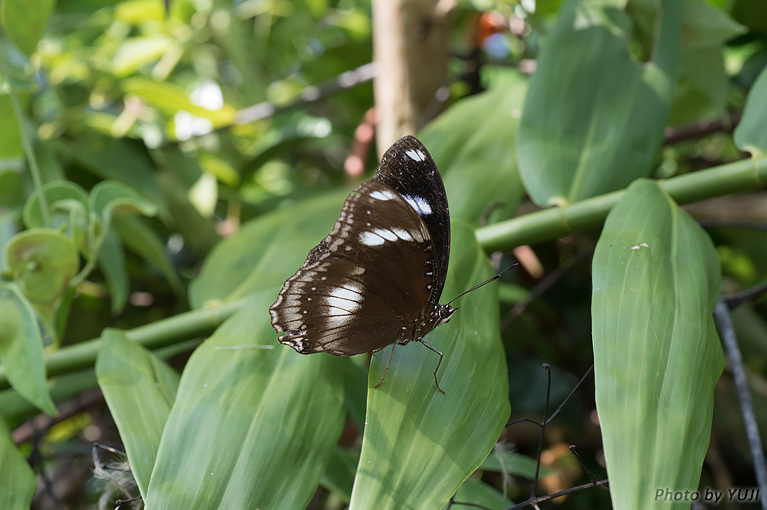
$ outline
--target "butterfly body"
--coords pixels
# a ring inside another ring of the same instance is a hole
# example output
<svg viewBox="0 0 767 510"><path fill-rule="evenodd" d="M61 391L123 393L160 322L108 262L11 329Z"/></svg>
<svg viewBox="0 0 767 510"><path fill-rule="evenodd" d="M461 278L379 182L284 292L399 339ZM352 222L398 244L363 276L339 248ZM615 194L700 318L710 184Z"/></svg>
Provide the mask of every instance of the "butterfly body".
<svg viewBox="0 0 767 510"><path fill-rule="evenodd" d="M340 357L378 350L390 345L419 341L439 353L423 341L424 336L440 324L448 321L455 309L439 303L447 272L450 243L449 211L443 183L435 163L423 145L415 137L407 136L398 141L386 152L374 177L358 185L346 200L338 220L329 234L311 250L301 268L286 281L270 311L272 325L277 332L286 333L277 340L303 354L326 352Z"/></svg>

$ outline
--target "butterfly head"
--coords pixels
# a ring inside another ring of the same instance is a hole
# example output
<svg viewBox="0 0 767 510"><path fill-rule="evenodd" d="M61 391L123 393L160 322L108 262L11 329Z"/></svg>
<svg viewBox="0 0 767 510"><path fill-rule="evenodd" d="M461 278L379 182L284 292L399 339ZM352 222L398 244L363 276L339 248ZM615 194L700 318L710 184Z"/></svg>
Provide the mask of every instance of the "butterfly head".
<svg viewBox="0 0 767 510"><path fill-rule="evenodd" d="M435 327L445 323L449 322L452 316L460 307L454 308L449 305L439 305L437 308L438 319Z"/></svg>

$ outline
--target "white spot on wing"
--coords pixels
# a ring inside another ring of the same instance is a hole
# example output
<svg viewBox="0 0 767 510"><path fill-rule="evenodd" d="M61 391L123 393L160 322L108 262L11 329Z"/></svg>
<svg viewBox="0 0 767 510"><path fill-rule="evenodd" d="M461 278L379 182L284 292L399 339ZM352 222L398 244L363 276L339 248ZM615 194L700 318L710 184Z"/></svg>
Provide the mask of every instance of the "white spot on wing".
<svg viewBox="0 0 767 510"><path fill-rule="evenodd" d="M391 230L385 229L375 229L373 233L389 241L395 241L399 239L397 235Z"/></svg>
<svg viewBox="0 0 767 510"><path fill-rule="evenodd" d="M426 216L431 214L432 210L428 202L424 197L416 195L413 196L409 195L403 195L403 197L411 206L422 216Z"/></svg>
<svg viewBox="0 0 767 510"><path fill-rule="evenodd" d="M411 235L406 231L402 229L396 228L391 229L391 231L399 238L406 241L412 241L413 239Z"/></svg>
<svg viewBox="0 0 767 510"><path fill-rule="evenodd" d="M359 287L349 284L346 286L334 287L330 292L330 295L325 298L325 301L328 306L348 312L346 315L353 313L361 307L361 295Z"/></svg>
<svg viewBox="0 0 767 510"><path fill-rule="evenodd" d="M379 246L385 243L385 239L377 235L373 232L362 232L359 237L360 241L363 245L370 246Z"/></svg>
<svg viewBox="0 0 767 510"><path fill-rule="evenodd" d="M418 149L411 149L407 151L406 150L406 155L410 157L412 160L417 161L425 161L425 155Z"/></svg>
<svg viewBox="0 0 767 510"><path fill-rule="evenodd" d="M370 197L379 200L386 201L395 198L394 194L386 190L382 191L377 190L370 193Z"/></svg>

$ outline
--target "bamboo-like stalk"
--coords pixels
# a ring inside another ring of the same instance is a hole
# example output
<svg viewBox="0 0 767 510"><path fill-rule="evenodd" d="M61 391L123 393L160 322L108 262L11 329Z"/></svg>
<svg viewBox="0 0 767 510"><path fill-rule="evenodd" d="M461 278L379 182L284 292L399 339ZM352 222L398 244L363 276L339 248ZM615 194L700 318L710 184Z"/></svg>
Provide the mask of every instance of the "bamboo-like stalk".
<svg viewBox="0 0 767 510"><path fill-rule="evenodd" d="M479 244L487 251L507 250L521 245L532 244L561 237L574 232L599 227L613 206L622 198L625 190L622 190L580 201L566 206L546 209L480 228L476 233ZM731 193L756 190L767 186L767 158L757 160L747 159L701 171L678 176L661 182L662 187L679 205Z"/></svg>

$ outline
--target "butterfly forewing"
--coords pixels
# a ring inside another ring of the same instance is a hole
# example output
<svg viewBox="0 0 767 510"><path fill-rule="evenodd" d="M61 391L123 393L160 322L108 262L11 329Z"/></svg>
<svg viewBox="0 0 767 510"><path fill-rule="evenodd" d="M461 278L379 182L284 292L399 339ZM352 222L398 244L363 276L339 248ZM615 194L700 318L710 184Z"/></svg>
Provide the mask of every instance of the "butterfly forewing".
<svg viewBox="0 0 767 510"><path fill-rule="evenodd" d="M418 214L428 231L433 243L436 278L429 304L436 305L443 289L447 274L450 245L450 220L447 199L443 182L436 164L427 150L416 137L406 136L396 142L385 154L373 179L383 182L396 191Z"/></svg>
<svg viewBox="0 0 767 510"><path fill-rule="evenodd" d="M375 350L407 337L412 325L423 311L436 291L438 300L443 280L436 289L441 264L423 216L398 192L383 181L372 179L361 183L346 200L340 216L329 235L311 251L299 271L287 280L275 303L270 308L272 324L277 332L287 332L278 340L302 353L324 352L346 356Z"/></svg>

